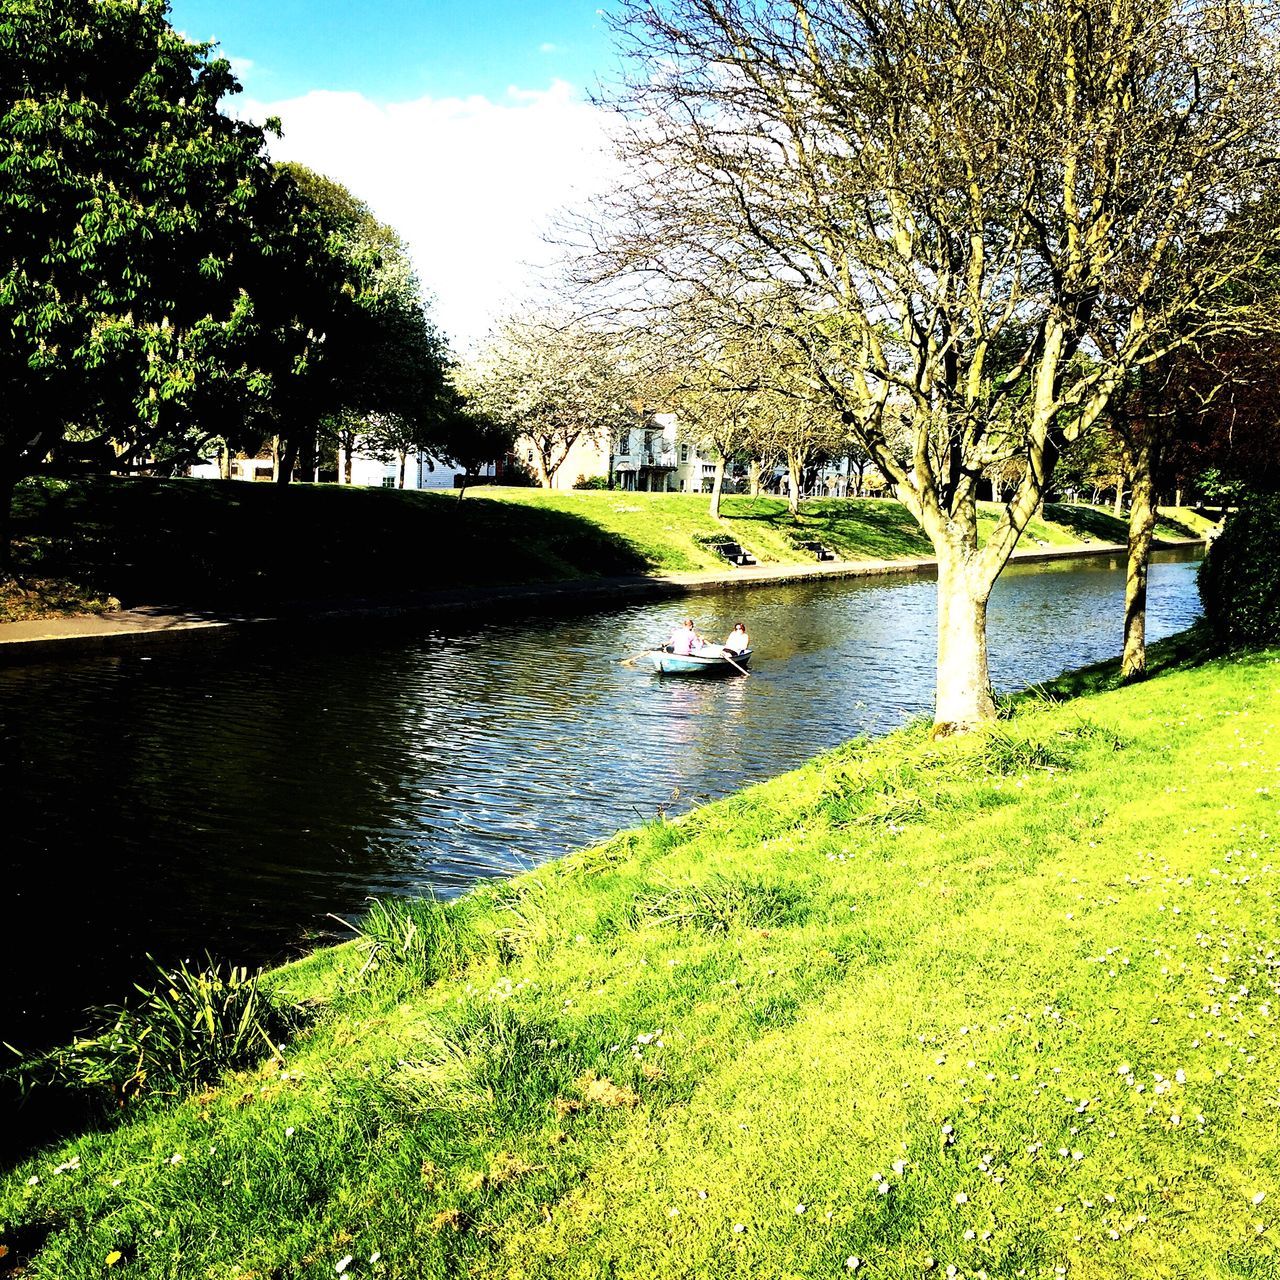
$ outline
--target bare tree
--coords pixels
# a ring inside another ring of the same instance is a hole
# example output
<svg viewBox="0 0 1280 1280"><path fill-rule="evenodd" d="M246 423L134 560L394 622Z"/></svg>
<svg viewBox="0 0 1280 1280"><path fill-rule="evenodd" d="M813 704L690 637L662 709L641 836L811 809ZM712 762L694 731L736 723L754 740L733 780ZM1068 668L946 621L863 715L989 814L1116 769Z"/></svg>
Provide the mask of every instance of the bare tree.
<svg viewBox="0 0 1280 1280"><path fill-rule="evenodd" d="M617 23L637 70L619 103L630 182L603 207L592 237L592 278L639 283L631 305L715 306L750 334L764 327L801 370L814 397L841 414L931 539L938 561L937 730L965 729L995 714L987 666L986 609L992 586L1041 500L1061 449L1095 423L1130 372L1230 321L1229 285L1262 251L1255 237L1231 234L1228 214L1254 199L1275 148L1278 92L1271 4L1164 0L621 0ZM1012 447L1025 464L993 530L978 544L977 485ZM911 457L895 454L887 426L896 414L911 427Z"/></svg>
<svg viewBox="0 0 1280 1280"><path fill-rule="evenodd" d="M692 441L699 455L714 457L715 467L709 510L712 518L719 519L726 466L731 455L743 445L755 395L751 388L734 385L721 368L707 361L675 372L665 400L676 414L681 434Z"/></svg>
<svg viewBox="0 0 1280 1280"><path fill-rule="evenodd" d="M618 335L592 327L579 318L547 313L508 317L496 329L462 377L463 386L475 409L493 422L510 429L528 451L540 485L550 489L556 473L580 440L607 447L635 418L634 383L625 366L625 355Z"/></svg>

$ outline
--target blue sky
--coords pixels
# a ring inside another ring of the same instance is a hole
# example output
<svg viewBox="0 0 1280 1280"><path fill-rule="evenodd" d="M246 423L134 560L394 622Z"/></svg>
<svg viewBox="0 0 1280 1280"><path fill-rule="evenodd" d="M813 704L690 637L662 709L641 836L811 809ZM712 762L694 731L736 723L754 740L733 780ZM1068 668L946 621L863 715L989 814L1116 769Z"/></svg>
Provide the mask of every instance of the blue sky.
<svg viewBox="0 0 1280 1280"><path fill-rule="evenodd" d="M228 107L252 119L281 118L285 136L270 145L275 159L299 161L347 185L406 240L433 304L434 318L462 355L505 313L521 310L548 279L556 253L547 243L562 212L580 207L619 176L608 142L611 117L588 100L598 81L617 78L612 38L592 0L368 0L362 5L311 0L171 0L170 20L189 40L217 40L242 81L245 92Z"/></svg>
<svg viewBox="0 0 1280 1280"><path fill-rule="evenodd" d="M244 67L245 88L257 97L289 98L313 89L356 90L379 102L428 96L501 95L511 84L527 89L546 88L555 78L587 90L612 63L611 42L595 0L478 0L443 3L438 0L367 0L362 4L285 0L172 0L171 22L192 40L219 39L223 52Z"/></svg>

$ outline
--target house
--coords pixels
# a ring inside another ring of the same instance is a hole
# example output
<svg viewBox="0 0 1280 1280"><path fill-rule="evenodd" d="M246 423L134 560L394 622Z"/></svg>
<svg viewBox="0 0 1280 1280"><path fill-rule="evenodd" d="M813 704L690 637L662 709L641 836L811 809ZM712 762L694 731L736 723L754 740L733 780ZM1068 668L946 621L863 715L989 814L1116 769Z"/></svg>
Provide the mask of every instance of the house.
<svg viewBox="0 0 1280 1280"><path fill-rule="evenodd" d="M572 490L583 481L609 475L609 454L599 439L589 433L583 433L570 447L563 461L552 475L551 489L556 490ZM539 473L535 457L535 446L529 437L523 436L516 439L513 452L516 459L533 477Z"/></svg>
<svg viewBox="0 0 1280 1280"><path fill-rule="evenodd" d="M274 465L271 457L257 457L253 458L233 457L230 464L231 480L271 482L274 477ZM220 479L222 475L219 461L215 459L194 464L189 469L188 474L195 478Z"/></svg>
<svg viewBox="0 0 1280 1280"><path fill-rule="evenodd" d="M421 450L408 452L405 459L403 488L415 490L431 490L454 489L456 469L450 464L434 460ZM350 482L352 486L400 488L400 462L396 456L386 460L363 451L358 446L350 452ZM338 484L348 484L346 450L340 450L338 461ZM489 472L493 471L492 463Z"/></svg>
<svg viewBox="0 0 1280 1280"><path fill-rule="evenodd" d="M616 487L630 491L687 492L699 493L709 491L714 481L716 462L701 456L694 442L680 438L677 415L670 412L656 412L647 416L642 423L623 432L615 442L612 467Z"/></svg>

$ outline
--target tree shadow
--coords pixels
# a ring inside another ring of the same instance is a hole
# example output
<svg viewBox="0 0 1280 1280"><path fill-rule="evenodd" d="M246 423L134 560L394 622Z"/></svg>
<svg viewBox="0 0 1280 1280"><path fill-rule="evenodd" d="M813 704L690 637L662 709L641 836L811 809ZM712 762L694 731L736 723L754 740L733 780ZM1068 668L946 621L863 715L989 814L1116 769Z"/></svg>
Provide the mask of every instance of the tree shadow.
<svg viewBox="0 0 1280 1280"><path fill-rule="evenodd" d="M1109 543L1126 543L1128 535L1128 520L1103 509L1090 506L1062 503L1045 503L1044 510L1044 519L1068 530L1084 540L1094 539Z"/></svg>
<svg viewBox="0 0 1280 1280"><path fill-rule="evenodd" d="M883 558L932 555L931 544L912 516L902 504L892 499L811 499L802 502L798 516L792 516L783 499L734 497L725 501L723 516L727 523L744 522L767 528L786 541L816 540L843 557L876 556Z"/></svg>
<svg viewBox="0 0 1280 1280"><path fill-rule="evenodd" d="M395 598L425 591L646 573L652 566L624 538L572 513L472 496L460 502L454 494L325 486L96 476L67 481L40 481L21 486L15 505L15 540L44 574L62 576L118 597L123 604L158 603L198 609L258 609L291 601Z"/></svg>
<svg viewBox="0 0 1280 1280"><path fill-rule="evenodd" d="M1207 626L1200 621L1187 630L1147 646L1147 669L1144 680L1155 679L1176 671L1196 668L1226 656L1222 646L1215 641ZM1068 700L1121 688L1126 684L1121 675L1121 658L1117 657L1061 674L1052 680L1014 696L1014 701L1046 695L1055 699Z"/></svg>

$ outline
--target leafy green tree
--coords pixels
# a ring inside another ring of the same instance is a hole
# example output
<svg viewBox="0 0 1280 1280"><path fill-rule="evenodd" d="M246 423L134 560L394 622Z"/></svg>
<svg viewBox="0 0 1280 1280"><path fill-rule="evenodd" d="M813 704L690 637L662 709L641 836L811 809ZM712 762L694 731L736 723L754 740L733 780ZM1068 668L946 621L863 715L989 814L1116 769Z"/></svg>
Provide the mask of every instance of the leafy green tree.
<svg viewBox="0 0 1280 1280"><path fill-rule="evenodd" d="M158 442L181 440L271 390L271 373L255 361L267 320L260 302L271 294L272 258L293 229L291 200L266 158L263 129L222 114L220 101L238 89L227 62L180 37L167 22L164 0L0 0L0 371L0 555L9 560L8 524L13 488L22 477L95 457L125 468L145 460ZM307 366L307 345L289 339L287 364L294 370Z"/></svg>
<svg viewBox="0 0 1280 1280"><path fill-rule="evenodd" d="M320 314L299 312L293 327L309 320L308 331L323 333L323 357L310 362L301 375L280 383L281 393L271 400L266 415L279 453L278 481L289 482L296 467L306 474L315 467L321 447L360 445L400 463L402 485L406 454L419 448L431 453L452 405L446 382L449 359L446 341L433 322L406 246L393 229L378 221L368 206L342 185L299 164L280 166L320 230L327 260L314 278L335 284L325 297L314 299Z"/></svg>
<svg viewBox="0 0 1280 1280"><path fill-rule="evenodd" d="M440 458L455 464L460 468L463 479L459 487L459 499L464 495L467 477L477 474L483 466L504 457L513 449L516 435L510 426L491 417L459 396L455 411L446 417L438 445Z"/></svg>

